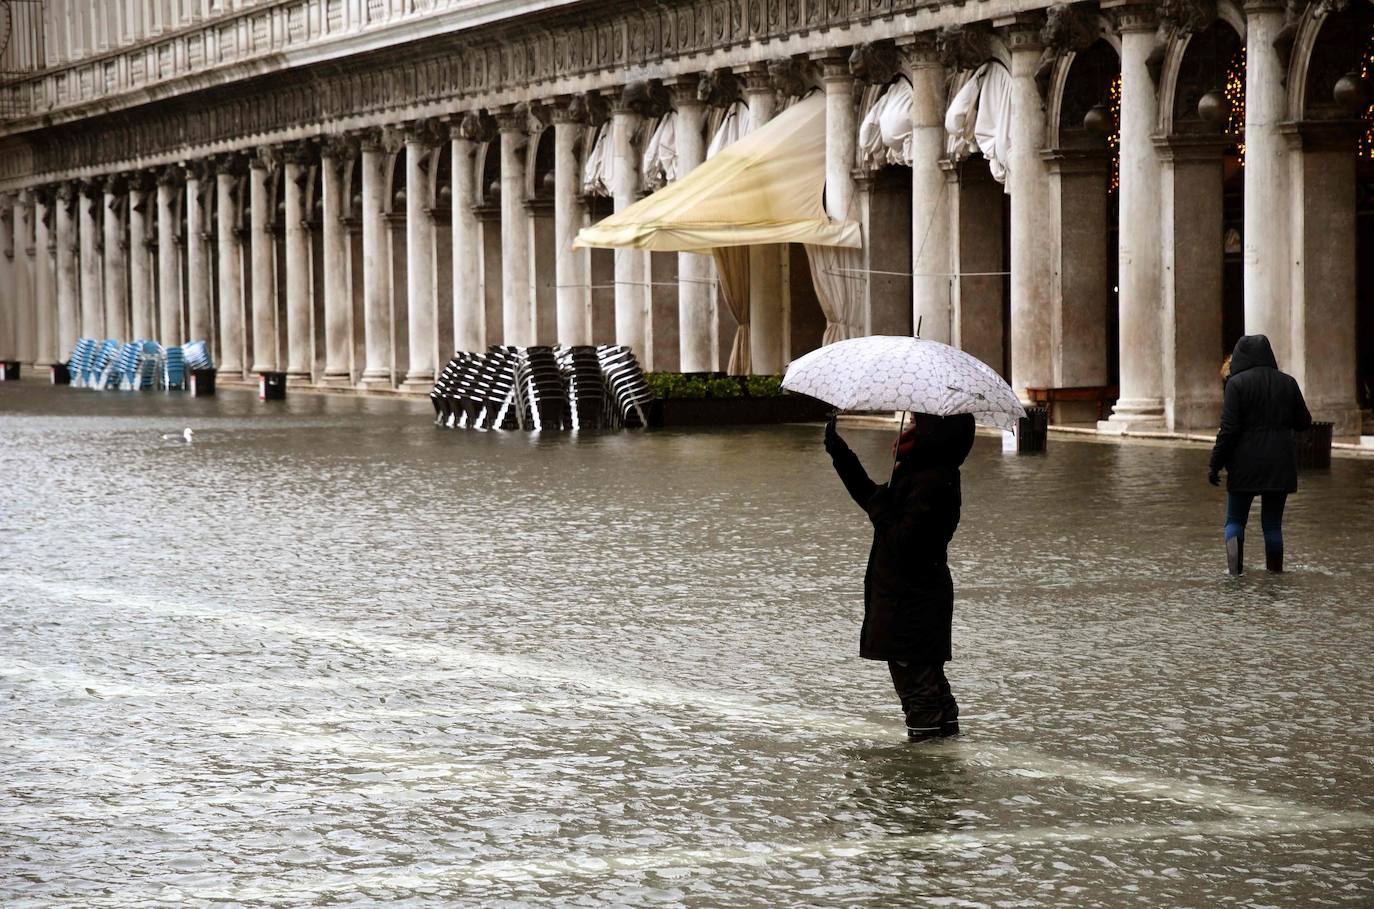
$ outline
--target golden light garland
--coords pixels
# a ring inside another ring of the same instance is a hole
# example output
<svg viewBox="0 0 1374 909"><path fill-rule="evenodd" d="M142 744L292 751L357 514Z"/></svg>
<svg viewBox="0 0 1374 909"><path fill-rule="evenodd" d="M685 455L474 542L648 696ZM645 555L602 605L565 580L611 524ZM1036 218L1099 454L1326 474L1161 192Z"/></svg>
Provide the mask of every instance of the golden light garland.
<svg viewBox="0 0 1374 909"><path fill-rule="evenodd" d="M1245 52L1243 48L1237 51L1228 67L1225 79L1224 94L1230 106L1230 116L1227 126L1228 132L1240 138L1237 144L1237 153L1242 167L1244 166L1245 154L1244 134L1245 130L1245 98L1246 64Z"/></svg>
<svg viewBox="0 0 1374 909"><path fill-rule="evenodd" d="M1111 155L1110 192L1118 191L1120 180L1120 119L1121 97L1121 76L1119 72L1111 81L1108 91L1108 103L1111 119L1111 129L1107 137L1107 142Z"/></svg>
<svg viewBox="0 0 1374 909"><path fill-rule="evenodd" d="M1367 107L1362 116L1366 123L1366 128L1358 144L1358 157L1374 159L1374 116L1370 116L1374 109L1374 105ZM1360 71L1360 75L1368 80L1374 67L1374 33L1366 39L1365 51Z"/></svg>

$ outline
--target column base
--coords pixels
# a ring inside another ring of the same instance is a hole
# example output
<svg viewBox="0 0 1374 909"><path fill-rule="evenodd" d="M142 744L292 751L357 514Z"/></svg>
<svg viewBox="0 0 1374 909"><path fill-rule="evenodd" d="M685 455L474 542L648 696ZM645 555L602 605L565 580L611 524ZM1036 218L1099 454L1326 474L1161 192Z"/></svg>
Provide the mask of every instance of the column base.
<svg viewBox="0 0 1374 909"><path fill-rule="evenodd" d="M1195 431L1215 431L1219 424L1221 407L1221 399L1219 393L1214 400L1198 400L1178 399L1166 402L1165 413L1166 427L1172 432Z"/></svg>
<svg viewBox="0 0 1374 909"><path fill-rule="evenodd" d="M382 371L366 370L357 384L357 387L367 389L392 388L392 379L389 371Z"/></svg>
<svg viewBox="0 0 1374 909"><path fill-rule="evenodd" d="M288 369L286 373L287 384L292 387L312 384L312 376L308 370L294 370Z"/></svg>
<svg viewBox="0 0 1374 909"><path fill-rule="evenodd" d="M351 387L354 385L351 374L347 372L333 373L326 372L320 380L318 384L322 386L331 387Z"/></svg>
<svg viewBox="0 0 1374 909"><path fill-rule="evenodd" d="M1104 432L1152 431L1163 430L1165 426L1163 401L1159 399L1122 399L1114 406L1112 414L1107 420L1098 420L1097 429Z"/></svg>
<svg viewBox="0 0 1374 909"><path fill-rule="evenodd" d="M406 375L400 387L401 391L429 393L434 387L436 380L433 371L416 372L412 371Z"/></svg>
<svg viewBox="0 0 1374 909"><path fill-rule="evenodd" d="M1333 437L1354 436L1362 435L1363 414L1355 401L1334 401L1308 400L1307 405L1314 421L1323 421L1333 423Z"/></svg>

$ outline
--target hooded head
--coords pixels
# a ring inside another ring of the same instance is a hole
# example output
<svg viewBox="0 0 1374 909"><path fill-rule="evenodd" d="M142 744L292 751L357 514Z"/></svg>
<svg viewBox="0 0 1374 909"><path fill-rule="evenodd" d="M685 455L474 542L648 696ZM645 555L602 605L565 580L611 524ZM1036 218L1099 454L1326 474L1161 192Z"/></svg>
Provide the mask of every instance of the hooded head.
<svg viewBox="0 0 1374 909"><path fill-rule="evenodd" d="M974 442L974 420L971 414L961 414L944 417L918 413L912 415L911 425L898 439L894 452L899 471L928 466L939 466L957 469L968 456Z"/></svg>
<svg viewBox="0 0 1374 909"><path fill-rule="evenodd" d="M1269 339L1263 334L1243 335L1237 342L1230 358L1230 376L1234 376L1246 370L1256 367L1267 367L1277 369L1277 363Z"/></svg>

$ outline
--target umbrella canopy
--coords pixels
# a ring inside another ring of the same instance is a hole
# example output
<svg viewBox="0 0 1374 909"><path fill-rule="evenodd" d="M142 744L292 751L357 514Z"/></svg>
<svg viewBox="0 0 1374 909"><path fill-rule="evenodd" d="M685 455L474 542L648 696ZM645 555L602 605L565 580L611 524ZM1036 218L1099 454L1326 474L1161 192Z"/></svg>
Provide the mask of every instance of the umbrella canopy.
<svg viewBox="0 0 1374 909"><path fill-rule="evenodd" d="M814 397L845 410L909 411L944 416L969 413L980 423L1013 431L1025 411L1010 386L988 365L961 350L939 342L900 336L870 336L841 341L818 349L792 362L783 381L784 389Z"/></svg>
<svg viewBox="0 0 1374 909"><path fill-rule="evenodd" d="M691 171L686 176L579 233L573 246L707 252L714 248L790 242L829 246L860 247L862 234L856 221L830 221L823 207L826 161L825 98L818 93L801 101Z"/></svg>

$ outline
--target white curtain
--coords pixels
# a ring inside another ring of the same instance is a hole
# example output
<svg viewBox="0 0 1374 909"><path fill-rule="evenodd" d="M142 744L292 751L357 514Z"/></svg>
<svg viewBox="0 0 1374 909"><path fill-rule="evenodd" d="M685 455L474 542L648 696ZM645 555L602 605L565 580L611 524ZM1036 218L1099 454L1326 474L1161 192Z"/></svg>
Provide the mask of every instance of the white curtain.
<svg viewBox="0 0 1374 909"><path fill-rule="evenodd" d="M960 160L978 150L988 162L992 176L1000 183L1006 184L1010 150L1011 122L1011 78L1005 67L998 61L991 61L978 67L954 96L946 112L944 125L948 135L947 152L951 160Z"/></svg>
<svg viewBox="0 0 1374 909"><path fill-rule="evenodd" d="M909 165L911 160L911 125L912 89L904 76L889 86L869 110L860 125L858 135L860 158L874 170L890 165Z"/></svg>
<svg viewBox="0 0 1374 909"><path fill-rule="evenodd" d="M713 255L719 280L720 294L738 325L731 350L727 371L730 375L746 375L751 371L749 306L750 288L749 277L750 247L746 246L715 247Z"/></svg>
<svg viewBox="0 0 1374 909"><path fill-rule="evenodd" d="M713 135L704 156L709 160L750 131L750 115L747 105L741 101L737 101L726 110L719 127Z"/></svg>
<svg viewBox="0 0 1374 909"><path fill-rule="evenodd" d="M827 322L822 341L823 346L860 335L864 332L859 322L863 308L864 280L861 250L843 247L809 245L805 247L818 300Z"/></svg>
<svg viewBox="0 0 1374 909"><path fill-rule="evenodd" d="M583 194L607 197L611 196L612 175L614 166L610 146L611 125L609 121L599 129L591 151L587 156L583 171L582 188Z"/></svg>
<svg viewBox="0 0 1374 909"><path fill-rule="evenodd" d="M652 191L677 180L679 176L676 148L676 125L677 115L675 111L671 111L658 120L645 145L641 163L641 185Z"/></svg>

